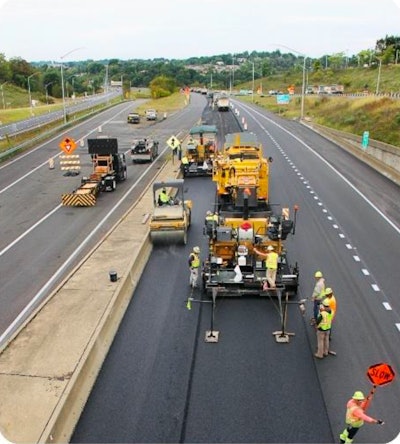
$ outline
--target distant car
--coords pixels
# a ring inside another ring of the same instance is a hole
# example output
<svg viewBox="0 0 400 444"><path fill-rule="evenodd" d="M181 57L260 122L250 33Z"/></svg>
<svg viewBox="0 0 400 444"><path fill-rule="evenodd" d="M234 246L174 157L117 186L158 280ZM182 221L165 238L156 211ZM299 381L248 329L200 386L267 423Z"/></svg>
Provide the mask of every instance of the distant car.
<svg viewBox="0 0 400 444"><path fill-rule="evenodd" d="M148 109L147 111L146 109L146 119L149 121L153 121L157 120L157 114L156 110L152 109Z"/></svg>
<svg viewBox="0 0 400 444"><path fill-rule="evenodd" d="M140 123L140 115L137 113L129 113L127 119L127 123L137 124Z"/></svg>
<svg viewBox="0 0 400 444"><path fill-rule="evenodd" d="M140 139L136 140L132 143L131 150L131 158L133 163L152 162L158 155L158 150L159 142L152 139Z"/></svg>

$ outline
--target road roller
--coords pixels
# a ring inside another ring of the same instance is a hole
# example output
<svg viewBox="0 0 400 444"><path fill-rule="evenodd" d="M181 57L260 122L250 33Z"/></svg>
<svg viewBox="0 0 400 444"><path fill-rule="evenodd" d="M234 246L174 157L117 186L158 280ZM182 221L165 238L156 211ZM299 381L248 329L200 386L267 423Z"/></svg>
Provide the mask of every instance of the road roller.
<svg viewBox="0 0 400 444"><path fill-rule="evenodd" d="M153 244L161 244L180 243L186 245L187 241L187 232L191 222L191 218L192 200L185 200L184 191L184 179L175 179L170 181L155 182L153 185L153 212L150 221L150 237Z"/></svg>

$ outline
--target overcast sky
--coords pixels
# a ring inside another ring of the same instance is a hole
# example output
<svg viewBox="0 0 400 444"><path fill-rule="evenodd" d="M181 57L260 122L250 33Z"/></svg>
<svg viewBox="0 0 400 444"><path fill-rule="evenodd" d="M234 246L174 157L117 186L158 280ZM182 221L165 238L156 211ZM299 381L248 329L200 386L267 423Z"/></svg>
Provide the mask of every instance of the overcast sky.
<svg viewBox="0 0 400 444"><path fill-rule="evenodd" d="M272 51L276 49L286 52L298 53L313 57L342 52L353 55L364 49L373 48L377 40L388 35L400 36L400 0L145 0L0 0L0 52L7 58L20 57L30 62L44 60L95 60L115 58L126 60L135 58L148 59L160 57L175 59L249 51Z"/></svg>

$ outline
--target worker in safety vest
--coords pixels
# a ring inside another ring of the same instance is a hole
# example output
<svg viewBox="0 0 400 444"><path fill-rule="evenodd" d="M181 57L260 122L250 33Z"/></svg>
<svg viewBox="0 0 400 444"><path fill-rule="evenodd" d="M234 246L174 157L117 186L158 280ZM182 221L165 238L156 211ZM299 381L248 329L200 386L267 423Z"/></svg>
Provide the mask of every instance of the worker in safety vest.
<svg viewBox="0 0 400 444"><path fill-rule="evenodd" d="M170 203L170 198L168 194L167 193L165 188L164 187L159 195L158 199L158 203L160 206L165 205L169 205Z"/></svg>
<svg viewBox="0 0 400 444"><path fill-rule="evenodd" d="M325 296L325 281L323 275L321 271L316 271L314 275L315 279L315 284L311 298L313 302L313 317L311 320L311 325L315 325L316 319L319 313L319 306Z"/></svg>
<svg viewBox="0 0 400 444"><path fill-rule="evenodd" d="M189 164L189 160L187 156L185 154L181 159L181 169L182 173L184 173L188 170Z"/></svg>
<svg viewBox="0 0 400 444"><path fill-rule="evenodd" d="M327 299L331 310L332 316L332 325L335 318L337 309L337 304L335 296L333 293L333 290L329 287L328 286L325 290L325 299ZM329 339L331 340L332 338L332 326L331 326Z"/></svg>
<svg viewBox="0 0 400 444"><path fill-rule="evenodd" d="M330 309L328 300L326 298L320 305L320 312L316 319L317 337L317 352L313 355L317 358L321 359L329 355L329 333L331 326L332 318L332 314Z"/></svg>
<svg viewBox="0 0 400 444"><path fill-rule="evenodd" d="M218 225L218 214L216 213L212 213L209 209L206 213L205 222L205 234L209 236L210 237L214 237L215 233L216 233L216 229Z"/></svg>
<svg viewBox="0 0 400 444"><path fill-rule="evenodd" d="M384 424L384 421L370 417L371 416L366 415L365 411L367 408L370 401L369 397L365 398L363 393L360 391L356 391L351 399L347 403L346 417L345 419L347 426L344 430L339 437L341 443L352 443L355 435L365 422L377 424L381 425Z"/></svg>
<svg viewBox="0 0 400 444"><path fill-rule="evenodd" d="M189 256L188 263L190 270L190 279L189 283L192 288L193 288L197 287L197 283L199 274L199 269L201 261L200 260L200 248L197 246L195 246Z"/></svg>
<svg viewBox="0 0 400 444"><path fill-rule="evenodd" d="M260 252L255 247L254 250L258 255L266 257L266 270L267 268L266 278L270 288L276 288L276 279L278 264L279 254L274 251L274 247L270 244L267 248L267 253Z"/></svg>

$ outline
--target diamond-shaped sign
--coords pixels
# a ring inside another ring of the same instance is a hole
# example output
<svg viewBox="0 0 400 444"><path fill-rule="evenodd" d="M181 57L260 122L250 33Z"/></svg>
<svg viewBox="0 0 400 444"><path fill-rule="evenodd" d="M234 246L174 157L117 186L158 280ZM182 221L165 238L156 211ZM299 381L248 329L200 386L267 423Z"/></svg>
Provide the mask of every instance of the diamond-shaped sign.
<svg viewBox="0 0 400 444"><path fill-rule="evenodd" d="M73 139L67 137L61 141L59 145L62 150L63 150L66 155L70 154L77 148L77 144L76 143Z"/></svg>
<svg viewBox="0 0 400 444"><path fill-rule="evenodd" d="M393 370L389 364L384 363L381 363L370 366L367 371L367 376L373 384L379 386L387 384L393 381L395 374Z"/></svg>
<svg viewBox="0 0 400 444"><path fill-rule="evenodd" d="M178 138L176 136L172 135L167 141L167 145L172 149L176 149L179 148L180 144L180 142Z"/></svg>

